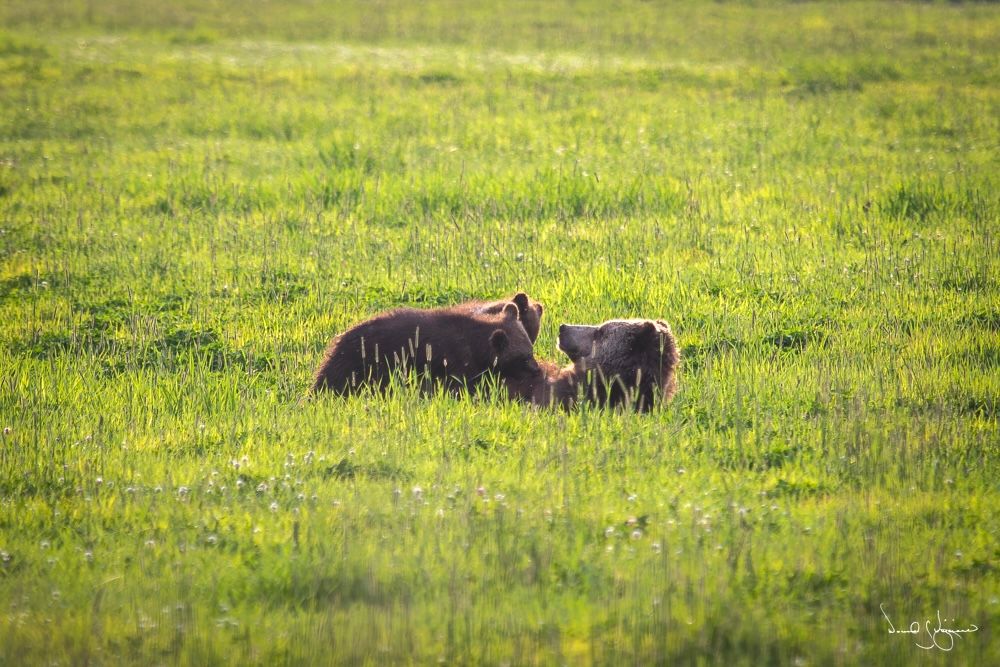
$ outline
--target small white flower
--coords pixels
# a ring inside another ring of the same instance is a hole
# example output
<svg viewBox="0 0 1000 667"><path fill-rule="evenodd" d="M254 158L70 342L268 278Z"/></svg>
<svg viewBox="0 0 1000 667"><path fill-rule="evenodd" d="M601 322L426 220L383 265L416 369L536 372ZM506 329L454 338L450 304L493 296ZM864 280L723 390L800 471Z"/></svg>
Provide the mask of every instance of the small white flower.
<svg viewBox="0 0 1000 667"><path fill-rule="evenodd" d="M631 537L634 541L641 538L643 534L641 530L637 529L631 533Z"/></svg>
<svg viewBox="0 0 1000 667"><path fill-rule="evenodd" d="M270 508L271 512L275 512L277 511L279 507L278 503L275 501L271 503Z"/></svg>
<svg viewBox="0 0 1000 667"><path fill-rule="evenodd" d="M610 538L614 536L615 532L615 528L613 527L610 527L606 528L605 533L604 533L606 538Z"/></svg>

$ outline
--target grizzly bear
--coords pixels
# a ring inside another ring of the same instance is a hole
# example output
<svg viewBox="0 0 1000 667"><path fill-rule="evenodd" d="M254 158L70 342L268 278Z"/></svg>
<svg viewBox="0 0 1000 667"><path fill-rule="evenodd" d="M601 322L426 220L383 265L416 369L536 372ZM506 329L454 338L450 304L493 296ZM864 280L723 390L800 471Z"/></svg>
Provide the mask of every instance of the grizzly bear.
<svg viewBox="0 0 1000 667"><path fill-rule="evenodd" d="M558 346L573 362L562 369L551 363L542 363L537 373L506 380L510 398L530 401L537 405L555 405L570 407L580 400L614 408L629 407L642 412L650 411L657 400L668 401L676 391L676 369L680 359L677 343L668 324L663 320L611 320L599 325L560 325Z"/></svg>
<svg viewBox="0 0 1000 667"><path fill-rule="evenodd" d="M498 313L471 314L465 305L427 310L401 308L378 315L355 326L335 338L327 348L324 358L315 373L311 392L329 390L342 395L351 394L367 386L379 391L386 389L393 373L407 374L412 370L432 385L442 385L451 391L460 391L463 387L472 392L490 376L517 383L538 372L539 368L533 356L532 343L520 319L518 303L507 302Z"/></svg>
<svg viewBox="0 0 1000 667"><path fill-rule="evenodd" d="M485 314L492 315L499 314L507 303L513 302L518 307L520 320L533 344L536 340L540 329L540 324L543 312L543 304L532 300L524 292L519 292L510 299L489 302L477 301L469 301L455 306L456 309L473 314Z"/></svg>

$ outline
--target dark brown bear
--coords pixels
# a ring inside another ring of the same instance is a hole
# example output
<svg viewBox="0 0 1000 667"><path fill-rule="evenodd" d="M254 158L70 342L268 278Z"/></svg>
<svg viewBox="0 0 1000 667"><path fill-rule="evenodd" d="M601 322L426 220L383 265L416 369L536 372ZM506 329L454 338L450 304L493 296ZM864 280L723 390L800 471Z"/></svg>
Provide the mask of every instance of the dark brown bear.
<svg viewBox="0 0 1000 667"><path fill-rule="evenodd" d="M467 312L476 315L495 315L500 313L506 304L512 302L518 307L520 320L533 344L536 340L540 329L540 324L543 312L543 305L530 299L525 293L519 292L510 299L489 302L477 301L471 301L455 306L455 309Z"/></svg>
<svg viewBox="0 0 1000 667"><path fill-rule="evenodd" d="M540 371L532 353L532 344L519 318L519 306L510 301L496 314L471 315L465 306L424 310L401 308L374 317L350 329L333 340L314 376L312 392L329 390L339 394L350 394L368 386L380 391L385 389L394 373L406 374L412 370L422 378L456 391L466 386L472 392L490 376L516 383Z"/></svg>
<svg viewBox="0 0 1000 667"><path fill-rule="evenodd" d="M676 391L676 369L679 362L679 353L676 341L668 324L661 320L612 320L599 325L560 325L559 347L574 363L561 369L550 363L543 363L538 373L518 381L506 381L511 398L530 401L537 405L559 405L570 408L578 399L602 406L631 408L643 412L651 410L657 400L668 401Z"/></svg>

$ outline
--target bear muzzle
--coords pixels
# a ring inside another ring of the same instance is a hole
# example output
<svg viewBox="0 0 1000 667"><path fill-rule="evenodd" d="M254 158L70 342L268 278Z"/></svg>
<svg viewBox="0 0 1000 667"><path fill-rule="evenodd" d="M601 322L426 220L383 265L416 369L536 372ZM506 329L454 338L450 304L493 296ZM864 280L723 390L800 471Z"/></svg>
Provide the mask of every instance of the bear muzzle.
<svg viewBox="0 0 1000 667"><path fill-rule="evenodd" d="M593 354L595 337L599 326L561 324L559 328L558 348L574 362Z"/></svg>

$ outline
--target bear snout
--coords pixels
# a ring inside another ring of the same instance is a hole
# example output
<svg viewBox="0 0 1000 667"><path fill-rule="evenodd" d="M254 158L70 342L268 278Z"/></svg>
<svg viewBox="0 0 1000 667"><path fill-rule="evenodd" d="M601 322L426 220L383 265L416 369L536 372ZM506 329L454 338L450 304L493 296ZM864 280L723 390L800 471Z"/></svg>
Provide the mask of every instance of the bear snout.
<svg viewBox="0 0 1000 667"><path fill-rule="evenodd" d="M598 329L597 326L561 324L559 329L558 344L559 349L567 355L571 360L575 361L592 353L594 337Z"/></svg>

